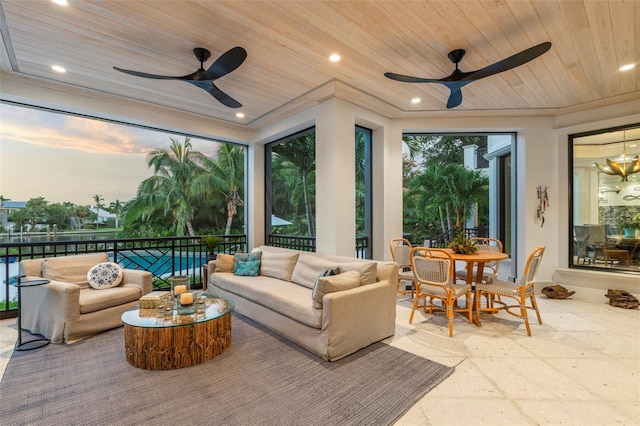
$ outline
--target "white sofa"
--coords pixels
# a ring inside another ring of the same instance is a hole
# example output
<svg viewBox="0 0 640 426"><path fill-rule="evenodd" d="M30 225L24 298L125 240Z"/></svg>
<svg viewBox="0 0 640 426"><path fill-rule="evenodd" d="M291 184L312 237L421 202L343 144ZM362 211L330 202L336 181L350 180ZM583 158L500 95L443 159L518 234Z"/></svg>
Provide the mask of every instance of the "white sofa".
<svg viewBox="0 0 640 426"><path fill-rule="evenodd" d="M89 286L87 274L92 267L100 263L109 262L108 253L96 253L41 259L22 260L21 264L26 276L25 280L43 277L51 280L49 284L39 286L25 287L21 290L22 313L21 324L22 328L50 339L52 343L69 343L122 325L121 316L123 312L138 305L139 298L152 291L152 274L147 271L124 269L122 282L116 287L97 290Z"/></svg>
<svg viewBox="0 0 640 426"><path fill-rule="evenodd" d="M326 360L335 361L373 343L393 335L395 331L396 309L397 265L392 262L364 260L350 257L303 252L266 246L262 246L253 250L261 252L259 276L238 276L222 265L222 260L209 261L208 267L210 274L207 292L211 295L220 296L234 301L237 312L263 325L302 347ZM320 286L316 292L314 308L313 287L320 274L336 268L340 269L341 275L320 278ZM332 291L348 282L349 289ZM321 294L321 287L327 291Z"/></svg>

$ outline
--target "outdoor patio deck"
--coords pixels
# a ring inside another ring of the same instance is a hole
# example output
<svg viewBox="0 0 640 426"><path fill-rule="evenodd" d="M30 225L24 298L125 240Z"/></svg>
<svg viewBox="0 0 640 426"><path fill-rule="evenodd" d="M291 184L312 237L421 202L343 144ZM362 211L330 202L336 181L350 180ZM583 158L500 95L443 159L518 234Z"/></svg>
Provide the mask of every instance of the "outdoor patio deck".
<svg viewBox="0 0 640 426"><path fill-rule="evenodd" d="M544 325L532 324L532 337L527 337L522 322L503 313L485 319L481 328L457 319L454 338L447 337L445 317L417 314L413 325L409 325L410 303L401 297L398 305L396 335L386 341L392 345L443 364L456 367L456 371L440 385L425 396L398 421L396 425L493 424L525 425L580 424L640 424L640 387L638 380L640 373L640 331L637 326L640 315L640 310L627 310L609 306L603 294L601 304L584 300L577 294L572 299L552 300L542 296L538 298ZM0 320L0 375L4 373L16 339L15 319Z"/></svg>

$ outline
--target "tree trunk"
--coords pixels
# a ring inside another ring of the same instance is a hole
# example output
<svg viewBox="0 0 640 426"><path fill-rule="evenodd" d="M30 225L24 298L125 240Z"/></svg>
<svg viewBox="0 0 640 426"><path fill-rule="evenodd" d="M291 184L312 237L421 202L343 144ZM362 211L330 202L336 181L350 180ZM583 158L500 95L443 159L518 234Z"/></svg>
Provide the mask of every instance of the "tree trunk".
<svg viewBox="0 0 640 426"><path fill-rule="evenodd" d="M305 206L306 213L308 225L308 232L310 237L315 237L315 233L313 217L312 210L309 201L308 191L307 184L306 173L303 173L302 176L303 187L303 191Z"/></svg>
<svg viewBox="0 0 640 426"><path fill-rule="evenodd" d="M189 236L194 237L195 235L195 234L192 223L190 219L187 219L186 221L186 225L188 230Z"/></svg>
<svg viewBox="0 0 640 426"><path fill-rule="evenodd" d="M232 222L233 218L233 214L232 210L228 208L228 210L227 208L228 214L227 221L225 229L225 235L229 235L231 231Z"/></svg>

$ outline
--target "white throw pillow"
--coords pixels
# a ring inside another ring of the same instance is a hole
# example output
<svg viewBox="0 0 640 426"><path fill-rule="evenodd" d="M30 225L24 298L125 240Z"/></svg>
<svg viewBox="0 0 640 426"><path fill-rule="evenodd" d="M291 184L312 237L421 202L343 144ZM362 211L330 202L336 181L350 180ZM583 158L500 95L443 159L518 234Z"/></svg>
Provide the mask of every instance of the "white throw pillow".
<svg viewBox="0 0 640 426"><path fill-rule="evenodd" d="M377 262L354 262L352 263L340 263L339 265L341 272L352 271L356 271L360 273L361 277L361 285L365 285L375 283L377 280Z"/></svg>
<svg viewBox="0 0 640 426"><path fill-rule="evenodd" d="M356 288L360 286L361 274L356 271L349 271L337 275L321 276L317 280L312 290L313 307L317 309L322 309L323 305L323 298L325 294L335 292Z"/></svg>
<svg viewBox="0 0 640 426"><path fill-rule="evenodd" d="M111 262L104 262L106 263L101 263L91 268L87 274L87 279L91 287L95 289L106 289L118 286L122 282L123 276L123 270L117 263Z"/></svg>
<svg viewBox="0 0 640 426"><path fill-rule="evenodd" d="M322 259L312 254L301 253L294 268L291 280L295 283L311 289L313 288L315 282L319 275L328 270L335 269L338 265L334 262Z"/></svg>
<svg viewBox="0 0 640 426"><path fill-rule="evenodd" d="M263 251L261 258L260 275L267 276L287 281L291 281L293 271L299 256L299 253L283 253L267 251Z"/></svg>

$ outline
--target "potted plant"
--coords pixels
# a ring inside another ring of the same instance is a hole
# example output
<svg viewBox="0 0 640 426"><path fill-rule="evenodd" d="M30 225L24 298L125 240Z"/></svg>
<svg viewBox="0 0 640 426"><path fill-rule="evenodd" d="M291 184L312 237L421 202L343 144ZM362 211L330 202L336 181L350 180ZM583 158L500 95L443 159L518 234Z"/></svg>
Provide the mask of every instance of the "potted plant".
<svg viewBox="0 0 640 426"><path fill-rule="evenodd" d="M206 236L201 238L202 242L206 246L207 250L207 261L211 260L215 260L216 256L215 250L219 244L225 240L221 237L217 236Z"/></svg>
<svg viewBox="0 0 640 426"><path fill-rule="evenodd" d="M624 232L625 237L634 237L636 229L640 228L640 218L639 220L638 215L628 218L621 218L617 223L619 233L620 232Z"/></svg>
<svg viewBox="0 0 640 426"><path fill-rule="evenodd" d="M448 246L456 253L461 254L471 254L476 253L478 249L474 241L469 241L466 236L463 228L459 228L455 238Z"/></svg>

